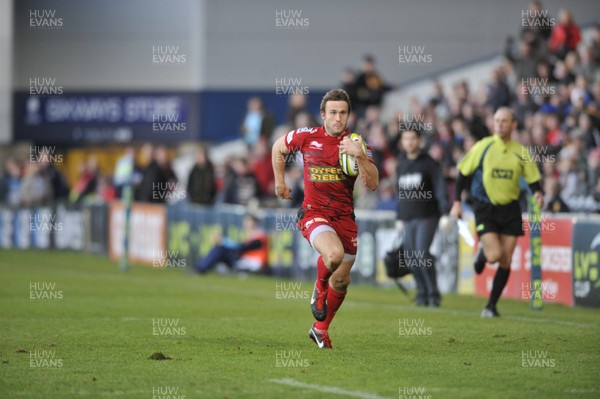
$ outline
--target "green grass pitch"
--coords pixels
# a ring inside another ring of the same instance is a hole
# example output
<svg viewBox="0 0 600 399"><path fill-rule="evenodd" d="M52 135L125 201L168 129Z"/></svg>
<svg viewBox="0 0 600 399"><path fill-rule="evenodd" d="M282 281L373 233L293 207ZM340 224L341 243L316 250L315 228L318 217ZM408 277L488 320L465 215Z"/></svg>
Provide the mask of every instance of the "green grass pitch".
<svg viewBox="0 0 600 399"><path fill-rule="evenodd" d="M351 286L346 300L330 329L334 350L318 350L306 335L312 321L308 300L313 285L268 278L211 275L199 277L181 271L134 267L127 273L119 272L117 264L101 257L68 252L0 250L0 281L1 349L0 398L108 398L181 399L204 398L502 398L600 398L600 312L596 309L571 308L546 304L542 312L531 312L527 302L502 300L499 305L502 319L479 319L485 299L448 294L440 309L415 308L395 287ZM150 360L159 353L170 359Z"/></svg>

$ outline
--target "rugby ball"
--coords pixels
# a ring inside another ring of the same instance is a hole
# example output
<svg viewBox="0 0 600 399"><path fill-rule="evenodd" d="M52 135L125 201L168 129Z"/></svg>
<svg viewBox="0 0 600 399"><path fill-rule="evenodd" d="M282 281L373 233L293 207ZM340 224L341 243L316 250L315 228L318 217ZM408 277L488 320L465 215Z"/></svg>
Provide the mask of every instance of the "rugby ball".
<svg viewBox="0 0 600 399"><path fill-rule="evenodd" d="M339 163L343 172L347 175L352 176L358 176L359 172L358 164L354 156L348 154L340 153L339 158ZM360 135L356 133L352 133L348 138L354 141L359 141ZM363 151L366 155L367 151L367 148L365 143L363 139L362 146Z"/></svg>

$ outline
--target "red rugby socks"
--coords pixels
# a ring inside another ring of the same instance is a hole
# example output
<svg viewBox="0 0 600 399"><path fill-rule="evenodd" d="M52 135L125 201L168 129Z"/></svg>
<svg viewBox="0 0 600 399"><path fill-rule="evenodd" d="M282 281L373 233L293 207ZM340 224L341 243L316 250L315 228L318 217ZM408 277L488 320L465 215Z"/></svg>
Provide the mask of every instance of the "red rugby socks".
<svg viewBox="0 0 600 399"><path fill-rule="evenodd" d="M329 279L332 273L332 272L327 269L323 260L322 256L319 256L317 263L317 275L316 286L319 291L323 291L328 289L328 285Z"/></svg>
<svg viewBox="0 0 600 399"><path fill-rule="evenodd" d="M331 287L329 287L327 298L327 316L325 320L321 322L317 321L315 324L315 328L319 330L328 330L329 326L335 315L338 310L342 304L346 295L346 292L340 292L336 291Z"/></svg>

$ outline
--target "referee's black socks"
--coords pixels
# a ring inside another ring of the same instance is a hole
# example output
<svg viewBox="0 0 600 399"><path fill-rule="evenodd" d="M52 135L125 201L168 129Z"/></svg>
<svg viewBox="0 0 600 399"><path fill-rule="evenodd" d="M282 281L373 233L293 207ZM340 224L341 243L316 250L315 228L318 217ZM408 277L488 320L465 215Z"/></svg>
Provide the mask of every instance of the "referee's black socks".
<svg viewBox="0 0 600 399"><path fill-rule="evenodd" d="M486 307L489 309L495 309L497 303L508 280L510 273L510 267L506 269L498 267L494 278L491 292L489 301Z"/></svg>

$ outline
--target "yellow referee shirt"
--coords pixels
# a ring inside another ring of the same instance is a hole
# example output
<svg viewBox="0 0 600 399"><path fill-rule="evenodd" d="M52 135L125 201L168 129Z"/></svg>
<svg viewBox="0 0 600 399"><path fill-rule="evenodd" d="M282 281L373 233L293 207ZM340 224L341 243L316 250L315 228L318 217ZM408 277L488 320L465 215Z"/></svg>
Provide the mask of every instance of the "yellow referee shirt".
<svg viewBox="0 0 600 399"><path fill-rule="evenodd" d="M512 140L506 143L495 133L493 136L482 139L476 143L457 166L460 172L466 176L474 175L471 188L471 193L476 200L497 205L505 205L518 199L521 191L519 183L520 177L524 177L525 181L529 184L539 181L541 177L540 173L527 148Z"/></svg>

